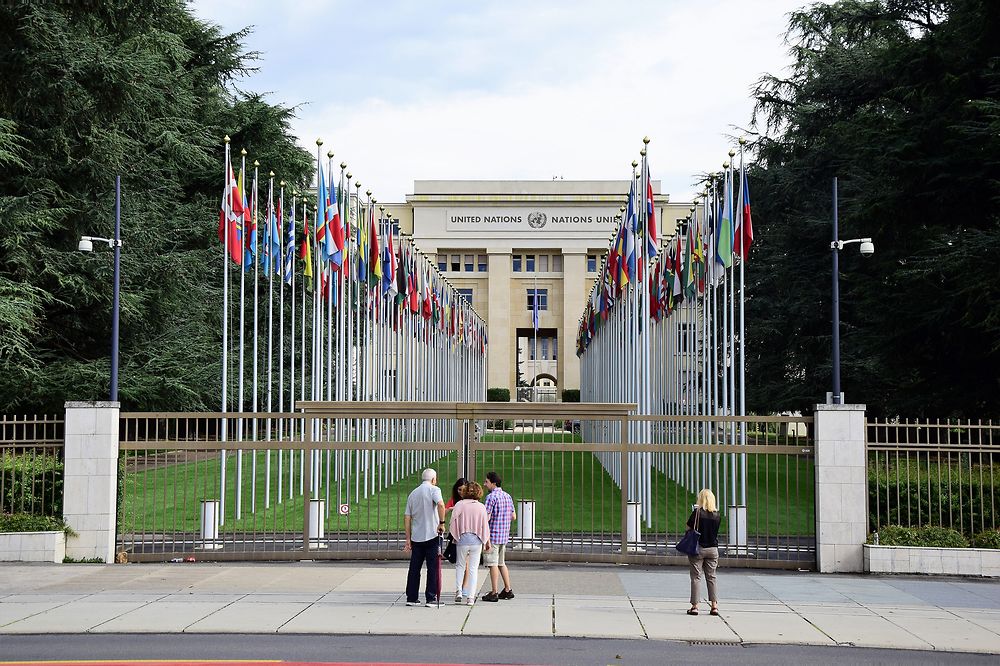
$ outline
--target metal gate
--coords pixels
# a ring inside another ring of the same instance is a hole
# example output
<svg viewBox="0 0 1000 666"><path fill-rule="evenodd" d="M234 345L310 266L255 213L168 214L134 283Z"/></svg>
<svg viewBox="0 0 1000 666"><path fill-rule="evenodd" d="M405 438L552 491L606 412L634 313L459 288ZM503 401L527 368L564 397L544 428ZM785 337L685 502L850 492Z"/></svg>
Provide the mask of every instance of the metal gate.
<svg viewBox="0 0 1000 666"><path fill-rule="evenodd" d="M512 528L510 558L527 560L658 563L685 563L675 550L699 488L710 487L717 493L723 518L719 547L725 564L756 567L815 568L815 483L809 417L635 417L631 405L564 403L344 403L299 403L301 412L281 414L128 413L121 415L118 548L134 561L159 561L180 557L217 560L403 559L403 522L406 499L425 467L435 467L446 500L459 476L482 482L487 471L496 471L515 500L518 516Z"/></svg>

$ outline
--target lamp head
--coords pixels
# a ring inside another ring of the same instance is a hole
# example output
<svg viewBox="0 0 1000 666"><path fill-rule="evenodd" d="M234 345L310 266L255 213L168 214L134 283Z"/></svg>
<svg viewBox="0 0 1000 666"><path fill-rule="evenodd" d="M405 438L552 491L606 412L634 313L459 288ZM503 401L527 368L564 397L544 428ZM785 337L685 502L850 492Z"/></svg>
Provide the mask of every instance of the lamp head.
<svg viewBox="0 0 1000 666"><path fill-rule="evenodd" d="M93 245L92 240L88 237L82 237L78 245L78 251L83 252L88 252L88 253L93 251Z"/></svg>

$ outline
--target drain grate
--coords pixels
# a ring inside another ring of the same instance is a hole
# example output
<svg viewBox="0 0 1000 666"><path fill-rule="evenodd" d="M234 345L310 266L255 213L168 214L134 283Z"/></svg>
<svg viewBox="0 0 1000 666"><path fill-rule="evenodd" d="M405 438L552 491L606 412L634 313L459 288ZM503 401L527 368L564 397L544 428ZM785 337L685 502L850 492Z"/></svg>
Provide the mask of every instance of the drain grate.
<svg viewBox="0 0 1000 666"><path fill-rule="evenodd" d="M693 646L714 646L737 647L741 647L743 643L728 641L711 641L689 640L688 643Z"/></svg>

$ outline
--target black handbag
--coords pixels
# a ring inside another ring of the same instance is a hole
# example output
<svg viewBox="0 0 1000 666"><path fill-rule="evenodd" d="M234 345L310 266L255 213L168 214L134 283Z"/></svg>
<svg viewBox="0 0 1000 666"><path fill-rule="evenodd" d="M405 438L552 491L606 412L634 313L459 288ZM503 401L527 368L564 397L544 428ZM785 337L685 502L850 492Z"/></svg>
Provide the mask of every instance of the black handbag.
<svg viewBox="0 0 1000 666"><path fill-rule="evenodd" d="M450 534L448 537L448 542L444 550L443 556L448 562L453 564L457 562L457 546Z"/></svg>
<svg viewBox="0 0 1000 666"><path fill-rule="evenodd" d="M700 533L698 529L700 514L700 507L696 512L693 527L689 528L675 546L680 553L693 557L697 556L700 552Z"/></svg>

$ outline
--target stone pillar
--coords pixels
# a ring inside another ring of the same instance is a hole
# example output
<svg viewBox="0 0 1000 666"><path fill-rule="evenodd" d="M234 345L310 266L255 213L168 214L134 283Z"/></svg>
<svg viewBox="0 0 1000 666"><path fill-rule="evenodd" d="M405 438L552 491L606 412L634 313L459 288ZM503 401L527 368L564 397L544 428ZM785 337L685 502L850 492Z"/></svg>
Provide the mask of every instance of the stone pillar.
<svg viewBox="0 0 1000 666"><path fill-rule="evenodd" d="M817 565L820 572L863 572L863 545L866 539L868 524L866 468L866 450L865 405L840 405L822 404L815 407L816 546L817 550Z"/></svg>
<svg viewBox="0 0 1000 666"><path fill-rule="evenodd" d="M76 402L65 403L64 486L63 519L78 535L67 540L66 555L74 559L100 558L107 563L114 562L117 510L117 484L119 441L119 402Z"/></svg>
<svg viewBox="0 0 1000 666"><path fill-rule="evenodd" d="M586 250L565 251L563 257L564 264L562 321L559 331L559 355L558 364L559 370L558 383L560 389L579 389L581 384L579 359L576 355L576 337L580 320L588 294L586 290L587 284Z"/></svg>
<svg viewBox="0 0 1000 666"><path fill-rule="evenodd" d="M511 279L512 269L510 248L488 248L488 295L489 303L487 319L489 342L487 364L487 388L510 388L512 400L516 400L516 351L512 352L511 301ZM523 308L523 300L515 300L514 304L520 303ZM516 341L513 346L516 350Z"/></svg>

